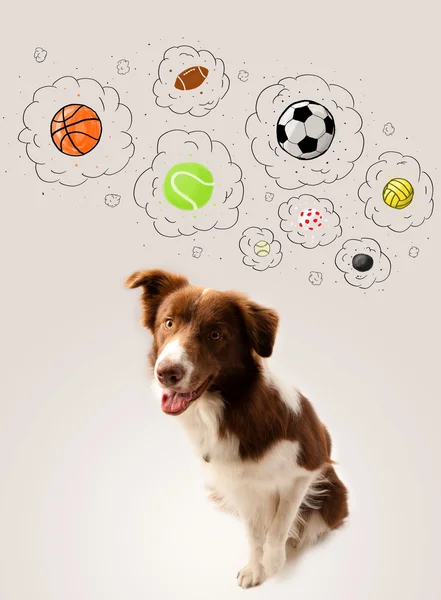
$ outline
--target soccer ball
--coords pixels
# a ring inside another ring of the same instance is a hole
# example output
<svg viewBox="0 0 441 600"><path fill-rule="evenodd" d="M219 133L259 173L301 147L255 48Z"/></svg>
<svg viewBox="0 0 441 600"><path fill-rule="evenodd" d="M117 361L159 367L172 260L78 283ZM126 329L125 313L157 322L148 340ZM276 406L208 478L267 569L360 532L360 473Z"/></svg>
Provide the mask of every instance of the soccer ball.
<svg viewBox="0 0 441 600"><path fill-rule="evenodd" d="M322 155L329 149L335 134L335 122L330 112L324 106L312 101L299 101L288 106L279 118L276 129L277 140L282 149L292 156L301 160L309 160Z"/></svg>

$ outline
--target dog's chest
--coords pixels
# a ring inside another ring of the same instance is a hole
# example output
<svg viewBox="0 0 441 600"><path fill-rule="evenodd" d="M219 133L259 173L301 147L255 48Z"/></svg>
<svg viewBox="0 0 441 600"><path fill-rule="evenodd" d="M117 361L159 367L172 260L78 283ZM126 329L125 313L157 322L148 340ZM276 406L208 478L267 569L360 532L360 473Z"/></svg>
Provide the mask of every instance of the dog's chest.
<svg viewBox="0 0 441 600"><path fill-rule="evenodd" d="M180 418L196 450L207 462L211 462L215 458L229 454L232 459L235 452L233 448L228 449L229 444L224 440L219 440L219 425L223 410L221 399L215 394L211 394L205 393L196 403L196 404L186 411Z"/></svg>
<svg viewBox="0 0 441 600"><path fill-rule="evenodd" d="M219 433L219 425L222 414L222 403L215 394L204 394L193 408L182 415L182 421L198 454L209 466L214 476L218 479L235 484L251 483L255 485L261 484L266 485L273 484L277 486L282 485L287 481L303 473L297 462L299 443L286 440L281 440L264 454L259 460L242 460L239 453L240 443L237 437L228 433L220 438Z"/></svg>

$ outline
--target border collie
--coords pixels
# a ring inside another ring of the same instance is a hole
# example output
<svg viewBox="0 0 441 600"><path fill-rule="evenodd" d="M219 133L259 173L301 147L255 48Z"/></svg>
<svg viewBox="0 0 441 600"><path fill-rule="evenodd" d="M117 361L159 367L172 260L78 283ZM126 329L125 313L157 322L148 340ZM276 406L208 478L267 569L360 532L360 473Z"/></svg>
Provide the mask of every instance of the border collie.
<svg viewBox="0 0 441 600"><path fill-rule="evenodd" d="M208 464L213 478L213 497L241 518L245 525L249 546L249 562L237 573L238 584L245 588L255 586L282 569L286 559L286 544L289 538L297 547L313 543L342 524L348 515L347 490L335 472L331 455L331 437L309 402L300 392L276 379L264 360L272 354L278 323L278 315L274 310L258 305L239 292L217 291L190 285L185 277L160 270L135 271L124 284L130 288L142 287L143 325L154 335L150 358L155 387L164 413L177 417L188 432L198 454Z"/></svg>

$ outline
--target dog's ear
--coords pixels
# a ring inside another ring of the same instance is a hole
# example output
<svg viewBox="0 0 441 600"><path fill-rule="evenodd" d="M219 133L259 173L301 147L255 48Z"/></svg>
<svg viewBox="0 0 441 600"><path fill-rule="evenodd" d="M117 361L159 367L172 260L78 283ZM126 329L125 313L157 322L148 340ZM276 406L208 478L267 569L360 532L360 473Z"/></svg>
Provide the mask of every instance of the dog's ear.
<svg viewBox="0 0 441 600"><path fill-rule="evenodd" d="M266 358L271 356L273 349L279 321L279 316L274 310L260 305L247 299L243 299L240 303L240 308L247 333L252 347L259 356Z"/></svg>
<svg viewBox="0 0 441 600"><path fill-rule="evenodd" d="M129 276L125 281L125 287L132 288L143 287L142 297L143 315L142 322L144 326L152 332L154 331L155 322L158 309L164 298L180 288L187 286L189 282L185 277L161 270L147 270L143 271L138 271Z"/></svg>

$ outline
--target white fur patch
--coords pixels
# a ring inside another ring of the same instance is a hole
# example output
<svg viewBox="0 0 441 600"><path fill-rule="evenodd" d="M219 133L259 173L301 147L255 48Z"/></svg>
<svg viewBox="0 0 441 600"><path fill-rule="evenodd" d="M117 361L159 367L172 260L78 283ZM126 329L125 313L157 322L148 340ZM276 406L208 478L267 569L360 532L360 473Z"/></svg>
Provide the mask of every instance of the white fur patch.
<svg viewBox="0 0 441 600"><path fill-rule="evenodd" d="M299 392L295 388L295 387L287 383L280 375L276 374L270 366L268 361L264 360L264 376L268 385L279 391L280 396L282 400L294 413L298 414L301 408Z"/></svg>
<svg viewBox="0 0 441 600"><path fill-rule="evenodd" d="M206 392L198 399L179 417L185 428L199 456L209 454L210 457L219 451L219 425L224 409L223 402L219 394ZM233 456L237 448L228 455Z"/></svg>
<svg viewBox="0 0 441 600"><path fill-rule="evenodd" d="M178 337L174 337L170 342L168 342L156 360L154 371L155 377L157 380L157 369L163 362L172 363L180 366L184 369L185 375L180 384L185 389L190 383L194 367L187 354Z"/></svg>

